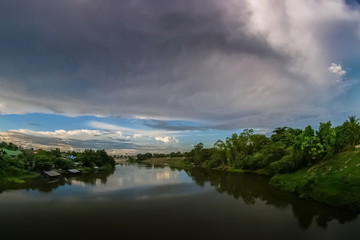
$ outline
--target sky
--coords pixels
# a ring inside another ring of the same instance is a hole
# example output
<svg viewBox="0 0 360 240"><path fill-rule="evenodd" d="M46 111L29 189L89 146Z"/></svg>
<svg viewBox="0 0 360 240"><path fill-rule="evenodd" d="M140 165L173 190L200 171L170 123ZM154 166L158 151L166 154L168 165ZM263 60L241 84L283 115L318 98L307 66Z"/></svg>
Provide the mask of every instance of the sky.
<svg viewBox="0 0 360 240"><path fill-rule="evenodd" d="M211 0L67 0L58 1L36 0L0 0L0 140L13 142L25 147L74 149L99 148L121 153L185 151L201 141L207 146L249 127L258 133L270 134L275 127L286 126L301 128L309 124L317 128L319 122L330 121L335 125L341 124L348 116L355 115L360 116L360 84L359 80L360 72L360 5L358 1L344 0L229 0L225 1Z"/></svg>

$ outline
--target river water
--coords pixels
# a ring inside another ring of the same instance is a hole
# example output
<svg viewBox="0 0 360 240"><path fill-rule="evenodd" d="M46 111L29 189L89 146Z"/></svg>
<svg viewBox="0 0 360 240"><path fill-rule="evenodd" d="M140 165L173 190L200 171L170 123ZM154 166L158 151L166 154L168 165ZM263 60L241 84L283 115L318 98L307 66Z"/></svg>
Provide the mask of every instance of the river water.
<svg viewBox="0 0 360 240"><path fill-rule="evenodd" d="M300 199L290 193L278 191L267 183L267 178L263 176L196 169L187 171L138 165L117 165L114 171L89 174L50 181L40 179L29 182L23 185L8 185L0 184L0 239L153 239L312 239L360 239L360 222L358 214L311 201Z"/></svg>

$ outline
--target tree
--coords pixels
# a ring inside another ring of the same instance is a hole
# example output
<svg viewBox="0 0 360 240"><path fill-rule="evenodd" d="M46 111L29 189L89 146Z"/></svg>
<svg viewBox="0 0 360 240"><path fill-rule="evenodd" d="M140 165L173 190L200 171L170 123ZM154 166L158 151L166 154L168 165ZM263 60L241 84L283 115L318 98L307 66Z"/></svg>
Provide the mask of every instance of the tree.
<svg viewBox="0 0 360 240"><path fill-rule="evenodd" d="M355 116L351 116L340 126L336 127L336 149L338 152L341 151L347 147L352 147L360 143L360 129L359 118L358 120Z"/></svg>
<svg viewBox="0 0 360 240"><path fill-rule="evenodd" d="M299 167L306 165L312 165L315 161L320 159L323 156L324 150L323 146L320 142L319 138L316 136L314 131L310 125L304 129L304 130L298 137L294 146L294 149L296 153L295 155L298 161L298 163L297 163Z"/></svg>
<svg viewBox="0 0 360 240"><path fill-rule="evenodd" d="M274 133L271 137L270 140L273 142L280 142L286 145L285 146L285 147L289 147L294 145L297 137L302 133L302 130L300 129L295 129L287 127L278 127L280 128L276 128L273 132Z"/></svg>
<svg viewBox="0 0 360 240"><path fill-rule="evenodd" d="M193 159L194 164L199 165L203 162L204 158L203 160L203 153L202 153L204 145L202 144L204 143L200 143L194 146Z"/></svg>
<svg viewBox="0 0 360 240"><path fill-rule="evenodd" d="M41 150L38 150L37 154L34 155L34 169L40 171L44 171L51 170L51 169L54 165L56 158L53 154L54 153L43 150L39 149Z"/></svg>
<svg viewBox="0 0 360 240"><path fill-rule="evenodd" d="M95 151L91 149L85 149L85 151L77 154L77 160L81 162L84 166L88 167L92 167L96 166L101 167L107 165L111 166L115 166L115 162L114 158L108 155L104 149Z"/></svg>
<svg viewBox="0 0 360 240"><path fill-rule="evenodd" d="M331 155L333 154L335 150L336 136L336 131L332 126L330 121L325 123L320 123L319 129L317 133L318 138L324 149L324 155Z"/></svg>

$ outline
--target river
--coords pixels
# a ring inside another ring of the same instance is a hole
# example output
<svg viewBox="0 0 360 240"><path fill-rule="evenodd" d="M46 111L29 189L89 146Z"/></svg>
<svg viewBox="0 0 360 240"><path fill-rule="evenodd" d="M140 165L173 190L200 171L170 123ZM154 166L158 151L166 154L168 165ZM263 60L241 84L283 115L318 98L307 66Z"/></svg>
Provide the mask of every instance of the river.
<svg viewBox="0 0 360 240"><path fill-rule="evenodd" d="M308 200L302 200L290 193L282 192L268 185L266 177L257 175L195 169L187 171L149 166L124 164L116 166L115 171L95 173L49 181L42 179L37 179L22 185L0 185L0 239L162 239L293 239L360 239L360 221L357 214Z"/></svg>

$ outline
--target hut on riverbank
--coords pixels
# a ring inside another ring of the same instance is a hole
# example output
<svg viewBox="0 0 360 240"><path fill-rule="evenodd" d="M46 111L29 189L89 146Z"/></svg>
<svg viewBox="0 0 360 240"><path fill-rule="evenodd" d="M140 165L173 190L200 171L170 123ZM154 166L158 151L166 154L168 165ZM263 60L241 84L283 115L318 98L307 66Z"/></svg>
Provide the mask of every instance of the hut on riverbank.
<svg viewBox="0 0 360 240"><path fill-rule="evenodd" d="M77 169L68 169L67 168L66 173L71 174L80 174L81 171Z"/></svg>
<svg viewBox="0 0 360 240"><path fill-rule="evenodd" d="M41 175L46 178L57 178L61 176L62 175L58 172L53 170L49 171L46 171L42 172L42 174Z"/></svg>

